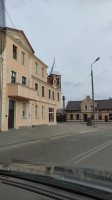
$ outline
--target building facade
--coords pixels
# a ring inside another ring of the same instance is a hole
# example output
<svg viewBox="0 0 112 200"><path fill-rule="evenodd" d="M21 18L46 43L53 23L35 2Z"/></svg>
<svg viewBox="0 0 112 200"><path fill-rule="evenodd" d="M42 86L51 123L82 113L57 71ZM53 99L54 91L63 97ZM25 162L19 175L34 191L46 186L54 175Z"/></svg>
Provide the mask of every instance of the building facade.
<svg viewBox="0 0 112 200"><path fill-rule="evenodd" d="M94 119L93 118L93 112L92 99L88 96L82 101L69 101L66 108L66 121L72 121L79 122L77 121L86 122L88 118ZM99 100L95 100L94 107L95 105L95 121L100 122L112 122L112 99L110 98L111 99Z"/></svg>
<svg viewBox="0 0 112 200"><path fill-rule="evenodd" d="M15 128L17 129L21 127L32 126L43 124L47 124L49 125L56 124L56 111L61 105L61 74L55 70L55 59L49 75L47 75L47 65L43 63L40 59L35 56L34 51L32 47L24 33L24 32L16 29L8 28L0 28L0 49L1 47L0 56L0 130L5 131L11 128Z"/></svg>

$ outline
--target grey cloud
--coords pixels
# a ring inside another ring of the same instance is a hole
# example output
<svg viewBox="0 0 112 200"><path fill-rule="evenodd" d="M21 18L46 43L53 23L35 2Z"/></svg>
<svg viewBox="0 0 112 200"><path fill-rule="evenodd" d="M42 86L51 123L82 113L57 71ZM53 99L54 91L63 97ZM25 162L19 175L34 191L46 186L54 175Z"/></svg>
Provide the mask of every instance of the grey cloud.
<svg viewBox="0 0 112 200"><path fill-rule="evenodd" d="M7 5L7 9L16 28L23 29L36 53L37 56L51 68L54 56L56 57L56 62L58 69L62 75L62 91L65 95L67 99L80 99L84 98L87 94L91 94L90 69L91 63L99 56L101 57L100 61L95 64L94 78L95 80L95 92L96 96L103 98L104 96L107 97L111 96L112 74L111 70L112 62L112 54L111 56L112 48L112 10L111 12L112 4L112 0L54 0L32 0L34 1L26 0L6 0ZM89 76L89 80L85 81L88 76ZM7 26L13 26L9 24L9 20Z"/></svg>

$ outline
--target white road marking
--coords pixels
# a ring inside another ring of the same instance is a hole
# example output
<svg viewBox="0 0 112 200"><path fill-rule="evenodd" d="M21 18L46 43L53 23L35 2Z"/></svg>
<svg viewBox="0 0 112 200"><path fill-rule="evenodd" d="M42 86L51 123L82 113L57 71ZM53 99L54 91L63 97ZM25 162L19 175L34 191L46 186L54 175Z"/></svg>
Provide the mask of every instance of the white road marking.
<svg viewBox="0 0 112 200"><path fill-rule="evenodd" d="M87 158L101 150L105 148L110 145L112 145L112 140L111 140L107 142L106 142L103 144L93 148L90 150L79 155L72 159L66 162L68 163L69 162L74 162L72 163L76 164Z"/></svg>

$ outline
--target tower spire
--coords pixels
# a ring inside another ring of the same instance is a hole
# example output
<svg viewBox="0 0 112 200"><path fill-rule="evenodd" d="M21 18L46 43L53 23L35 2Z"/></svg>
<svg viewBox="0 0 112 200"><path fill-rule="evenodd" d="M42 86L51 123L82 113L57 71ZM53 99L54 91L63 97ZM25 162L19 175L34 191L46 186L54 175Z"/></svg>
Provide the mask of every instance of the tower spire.
<svg viewBox="0 0 112 200"><path fill-rule="evenodd" d="M61 75L56 69L55 56L54 59L53 64L50 71L49 76L52 75Z"/></svg>

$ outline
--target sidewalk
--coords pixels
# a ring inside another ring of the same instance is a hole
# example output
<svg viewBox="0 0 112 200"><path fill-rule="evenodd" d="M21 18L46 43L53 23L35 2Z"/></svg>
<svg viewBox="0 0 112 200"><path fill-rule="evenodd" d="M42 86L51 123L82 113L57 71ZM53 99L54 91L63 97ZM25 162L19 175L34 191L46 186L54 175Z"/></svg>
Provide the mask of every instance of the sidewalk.
<svg viewBox="0 0 112 200"><path fill-rule="evenodd" d="M87 126L85 122L85 124L79 123L59 123L59 124L52 126L43 125L32 128L26 128L17 130L13 129L8 130L10 131L4 132L0 132L0 147L7 146L14 144L37 140L44 139L51 137L61 136L63 135L70 134L74 133L74 134L90 132L97 130L105 129L110 129L112 128L112 124L99 124L95 125L98 127L94 128L90 126Z"/></svg>

